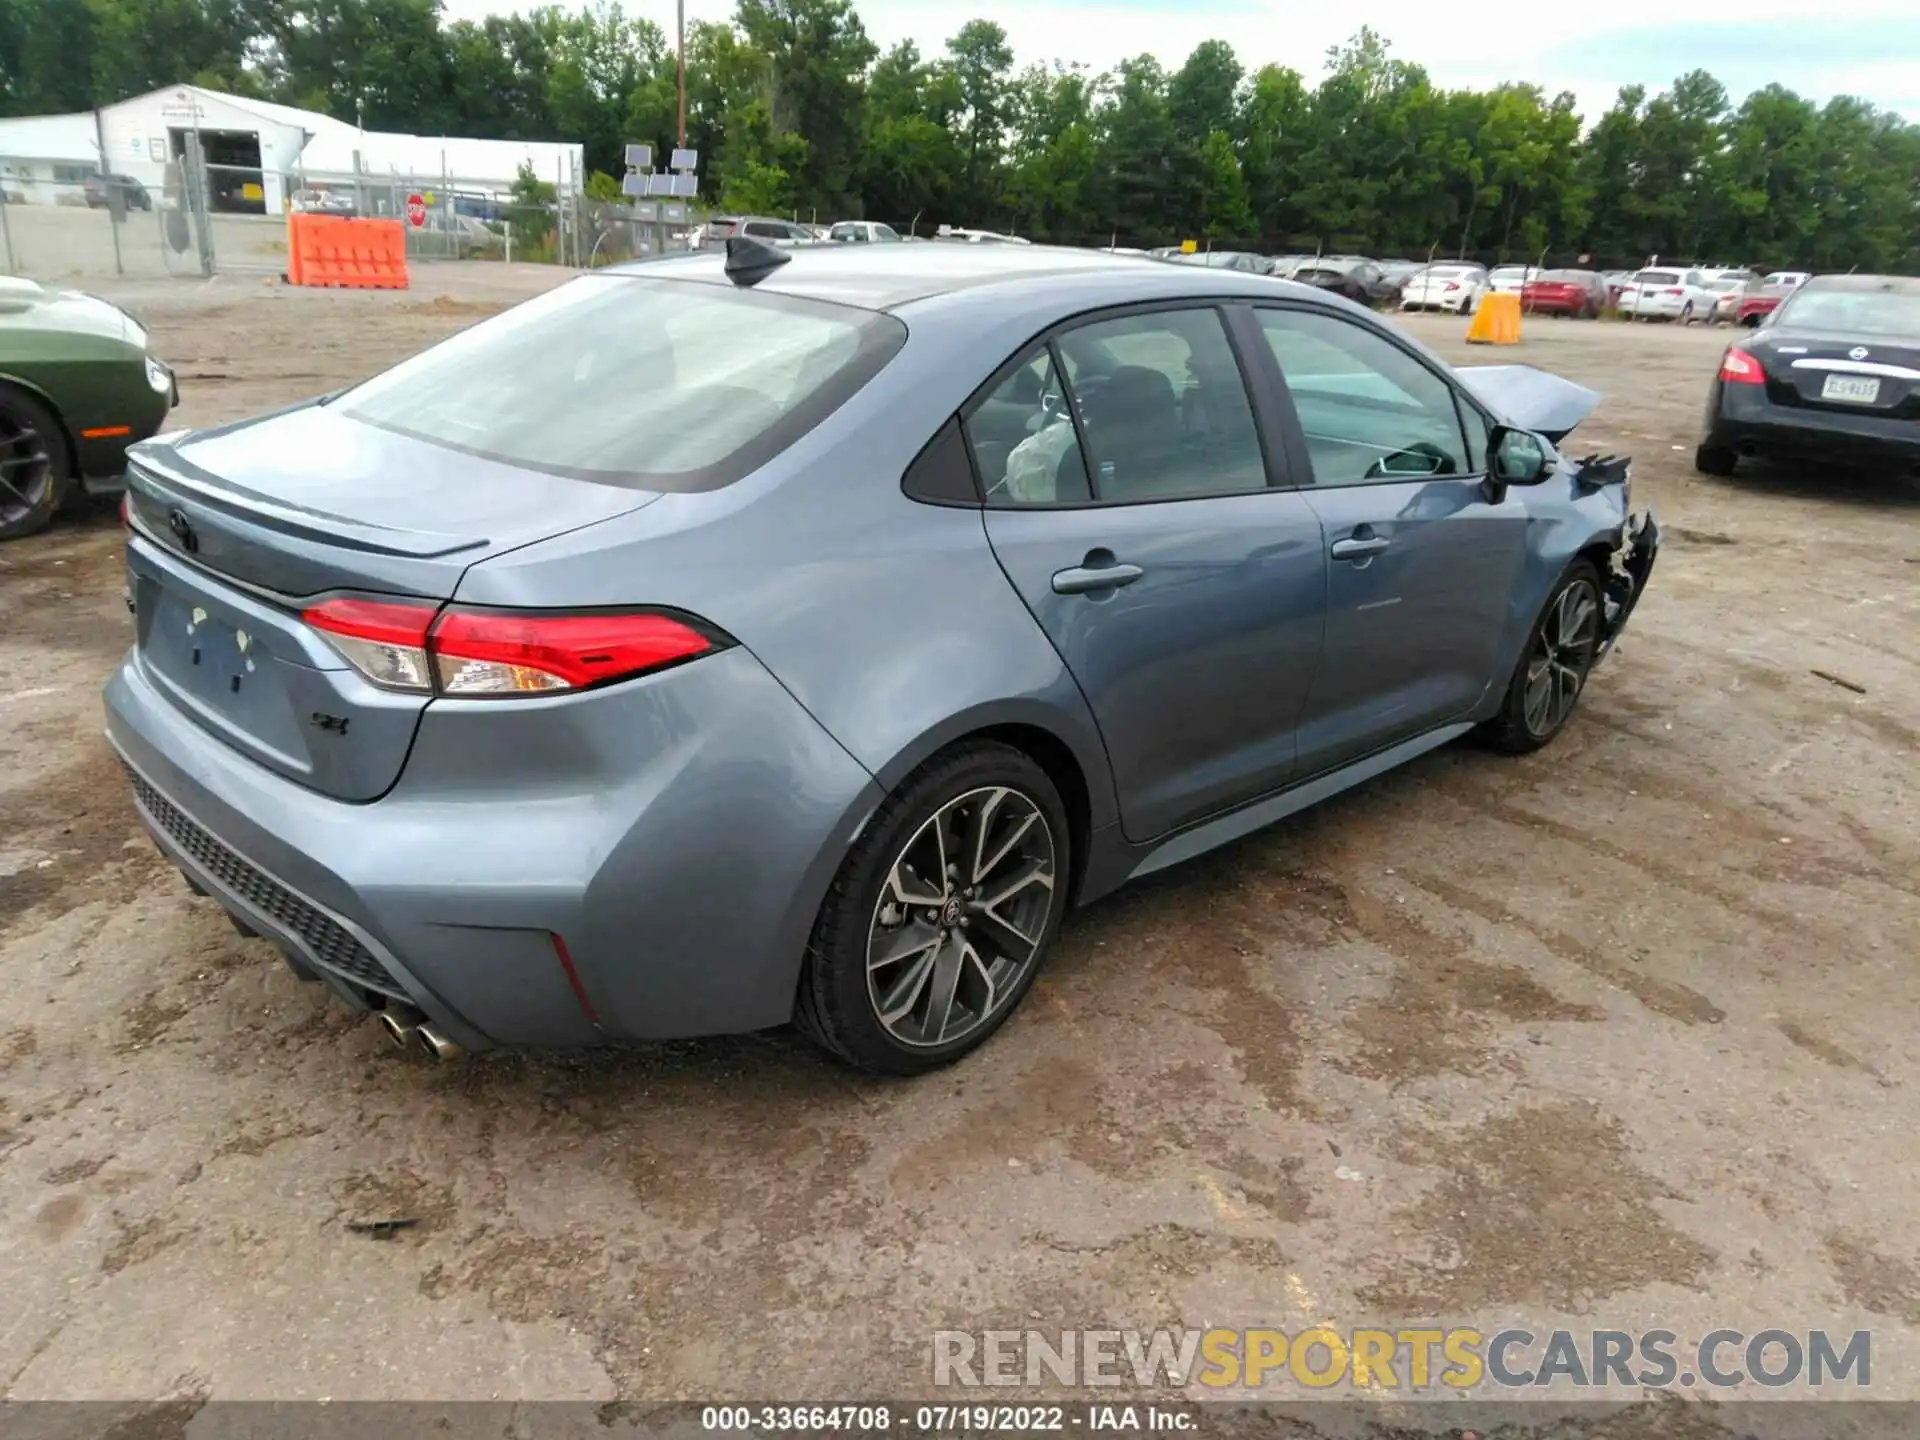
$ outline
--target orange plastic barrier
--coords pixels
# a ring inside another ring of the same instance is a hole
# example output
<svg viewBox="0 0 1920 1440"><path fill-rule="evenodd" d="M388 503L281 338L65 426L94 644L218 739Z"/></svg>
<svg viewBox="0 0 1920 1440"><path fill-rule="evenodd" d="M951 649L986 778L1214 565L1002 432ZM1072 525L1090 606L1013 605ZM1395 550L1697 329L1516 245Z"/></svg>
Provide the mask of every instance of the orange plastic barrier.
<svg viewBox="0 0 1920 1440"><path fill-rule="evenodd" d="M295 285L343 288L405 289L409 287L403 222L397 219L367 219L294 213L288 216L288 282Z"/></svg>
<svg viewBox="0 0 1920 1440"><path fill-rule="evenodd" d="M1472 318L1466 337L1468 343L1489 343L1499 345L1517 344L1520 340L1521 322L1520 298L1517 294L1489 292L1483 296Z"/></svg>

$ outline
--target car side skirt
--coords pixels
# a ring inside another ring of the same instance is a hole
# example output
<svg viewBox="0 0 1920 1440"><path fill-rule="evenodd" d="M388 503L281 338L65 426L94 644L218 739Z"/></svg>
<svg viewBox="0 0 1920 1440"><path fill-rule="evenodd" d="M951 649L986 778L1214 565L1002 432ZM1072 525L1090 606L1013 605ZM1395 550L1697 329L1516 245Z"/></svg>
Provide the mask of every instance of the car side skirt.
<svg viewBox="0 0 1920 1440"><path fill-rule="evenodd" d="M1446 724L1155 842L1135 846L1122 840L1117 826L1096 834L1080 894L1083 903L1131 881L1192 859L1273 824L1456 739L1475 728L1471 720Z"/></svg>

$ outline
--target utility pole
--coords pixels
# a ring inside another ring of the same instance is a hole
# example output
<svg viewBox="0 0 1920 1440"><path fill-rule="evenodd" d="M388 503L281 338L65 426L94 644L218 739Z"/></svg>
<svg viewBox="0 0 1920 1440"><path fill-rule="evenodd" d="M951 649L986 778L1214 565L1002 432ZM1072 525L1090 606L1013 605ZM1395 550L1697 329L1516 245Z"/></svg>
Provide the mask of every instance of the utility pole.
<svg viewBox="0 0 1920 1440"><path fill-rule="evenodd" d="M682 150L687 147L686 102L685 21L685 0L678 0L676 49L678 108L677 143Z"/></svg>

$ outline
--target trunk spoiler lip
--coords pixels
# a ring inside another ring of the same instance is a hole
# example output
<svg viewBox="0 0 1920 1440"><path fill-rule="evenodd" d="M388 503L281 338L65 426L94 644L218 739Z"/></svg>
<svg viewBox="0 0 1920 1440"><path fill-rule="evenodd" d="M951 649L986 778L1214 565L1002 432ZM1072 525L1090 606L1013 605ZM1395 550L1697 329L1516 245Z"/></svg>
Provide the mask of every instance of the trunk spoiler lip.
<svg viewBox="0 0 1920 1440"><path fill-rule="evenodd" d="M1604 397L1600 393L1531 365L1457 366L1454 372L1472 393L1505 422L1541 435L1556 445L1590 415Z"/></svg>
<svg viewBox="0 0 1920 1440"><path fill-rule="evenodd" d="M174 445L146 442L130 451L128 473L130 489L138 479L162 501L170 491L238 519L257 523L304 540L376 554L419 559L432 559L490 546L488 537L460 536L386 527L302 507L257 492L190 462Z"/></svg>

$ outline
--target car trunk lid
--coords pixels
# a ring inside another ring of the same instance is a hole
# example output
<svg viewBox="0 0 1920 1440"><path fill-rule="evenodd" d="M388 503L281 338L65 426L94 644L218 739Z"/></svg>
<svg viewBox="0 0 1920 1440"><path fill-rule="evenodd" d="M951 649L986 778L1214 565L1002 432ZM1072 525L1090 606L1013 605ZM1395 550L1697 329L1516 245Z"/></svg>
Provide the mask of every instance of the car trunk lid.
<svg viewBox="0 0 1920 1440"><path fill-rule="evenodd" d="M1777 405L1874 414L1888 418L1920 420L1920 343L1872 340L1819 332L1785 330L1765 336L1749 347L1765 372L1769 399Z"/></svg>
<svg viewBox="0 0 1920 1440"><path fill-rule="evenodd" d="M324 793L355 802L379 797L397 779L428 697L374 687L299 616L306 603L337 593L447 600L470 565L520 546L630 512L658 498L656 493L531 472L389 432L317 404L240 425L137 446L129 473L129 595L136 611L140 660L162 691L197 723L261 764Z"/></svg>

